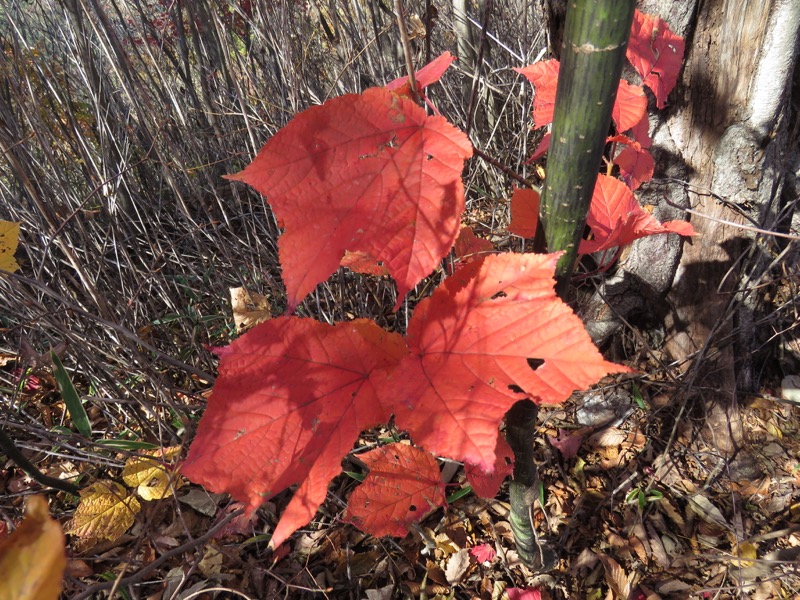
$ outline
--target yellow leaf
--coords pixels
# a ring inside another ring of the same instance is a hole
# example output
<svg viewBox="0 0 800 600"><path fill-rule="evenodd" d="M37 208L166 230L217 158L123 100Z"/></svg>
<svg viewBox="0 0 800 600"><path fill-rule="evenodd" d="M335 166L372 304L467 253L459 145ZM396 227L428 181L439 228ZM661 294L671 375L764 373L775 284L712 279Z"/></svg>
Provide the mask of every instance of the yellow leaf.
<svg viewBox="0 0 800 600"><path fill-rule="evenodd" d="M143 452L153 458L138 456L129 458L126 462L122 475L124 482L131 487L135 489L137 494L144 500L158 500L172 496L173 492L184 484L174 466L166 465L157 459L171 460L180 453L181 447L176 446L168 448Z"/></svg>
<svg viewBox="0 0 800 600"><path fill-rule="evenodd" d="M133 525L136 515L140 510L141 506L138 500L121 485L111 481L99 481L80 491L81 499L72 520L68 523L66 532L73 535L93 541L101 539L115 540Z"/></svg>
<svg viewBox="0 0 800 600"><path fill-rule="evenodd" d="M0 543L0 600L57 600L61 592L63 572L66 566L65 543L64 535L58 522L49 517L47 501L41 496L31 496L26 500L25 517L18 529Z"/></svg>
<svg viewBox="0 0 800 600"><path fill-rule="evenodd" d="M0 220L0 269L11 272L18 270L19 266L14 257L18 244L20 229L20 224L18 223Z"/></svg>
<svg viewBox="0 0 800 600"><path fill-rule="evenodd" d="M243 287L229 288L233 315L237 332L241 333L271 318L271 309L267 298L261 295L249 292Z"/></svg>

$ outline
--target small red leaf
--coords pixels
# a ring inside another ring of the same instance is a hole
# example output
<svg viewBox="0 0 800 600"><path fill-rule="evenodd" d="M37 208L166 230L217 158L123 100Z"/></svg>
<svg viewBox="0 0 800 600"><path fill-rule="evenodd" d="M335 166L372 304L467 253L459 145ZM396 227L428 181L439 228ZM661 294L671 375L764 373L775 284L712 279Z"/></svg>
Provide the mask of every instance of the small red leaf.
<svg viewBox="0 0 800 600"><path fill-rule="evenodd" d="M620 80L615 103L612 110L612 117L618 132L624 132L630 129L636 125L645 117L647 108L647 99L643 89L639 86L632 85L624 80Z"/></svg>
<svg viewBox="0 0 800 600"><path fill-rule="evenodd" d="M492 562L496 556L496 552L494 548L487 544L480 544L469 549L469 553L476 558L476 560L480 563Z"/></svg>
<svg viewBox="0 0 800 600"><path fill-rule="evenodd" d="M285 229L277 244L287 290L288 311L293 311L304 297L336 270L346 252L363 251L383 263L398 284L397 308L408 291L435 268L449 252L457 236L465 201L461 173L465 161L473 152L467 137L441 117L428 115L411 100L380 88L372 88L359 95L344 95L304 111L269 140L246 170L228 178L246 182L267 197L279 222Z"/></svg>
<svg viewBox="0 0 800 600"><path fill-rule="evenodd" d="M684 39L674 34L660 17L648 15L635 10L629 44L626 52L627 58L643 79L644 84L650 88L655 95L658 108L664 109L669 94L676 85L683 58L685 45Z"/></svg>
<svg viewBox="0 0 800 600"><path fill-rule="evenodd" d="M421 90L437 82L448 68L457 59L449 52L445 52L430 62L419 70L415 72L415 79L418 89ZM404 76L394 80L386 85L385 89L396 92L401 95L410 96L410 87L408 84L408 76Z"/></svg>
<svg viewBox="0 0 800 600"><path fill-rule="evenodd" d="M497 441L495 466L493 471L487 475L483 470L469 463L465 463L465 472L467 480L478 497L489 499L495 497L499 491L501 485L505 478L513 474L513 466L514 455L512 450L505 438L503 436L499 436Z"/></svg>
<svg viewBox="0 0 800 600"><path fill-rule="evenodd" d="M463 262L468 262L485 254L496 252L491 242L485 239L477 237L471 227L462 227L454 246L454 253L455 257Z"/></svg>
<svg viewBox="0 0 800 600"><path fill-rule="evenodd" d="M414 442L434 453L474 465L487 474L495 470L499 422L516 401L529 397L538 403L561 403L575 390L584 388L608 373L628 371L625 367L605 361L591 341L580 319L555 295L553 275L559 254L497 254L476 260L464 265L442 283L431 296L418 304L408 327L407 340L410 352L396 369L382 370L375 374L375 386L394 406L397 426L408 430ZM529 365L528 358L543 360L535 370Z"/></svg>
<svg viewBox="0 0 800 600"><path fill-rule="evenodd" d="M627 185L633 190L637 189L643 182L648 181L652 178L654 171L654 160L651 154L646 150L636 141L623 135L618 135L608 139L609 142L616 142L627 146L614 158L614 163L620 168L620 176Z"/></svg>
<svg viewBox="0 0 800 600"><path fill-rule="evenodd" d="M540 196L538 192L532 189L526 188L516 188L513 192L511 202L511 220L507 230L513 234L525 238L531 238L535 237L538 223L540 202Z"/></svg>
<svg viewBox="0 0 800 600"><path fill-rule="evenodd" d="M553 118L560 61L552 59L537 62L522 68L515 68L514 70L526 77L535 89L533 104L533 119L535 128L542 127L552 122Z"/></svg>
<svg viewBox="0 0 800 600"><path fill-rule="evenodd" d="M526 163L529 164L537 160L542 156L549 151L549 149L551 142L552 136L551 132L547 132L543 137L535 149L533 153Z"/></svg>
<svg viewBox="0 0 800 600"><path fill-rule="evenodd" d="M309 522L326 496L329 481L341 472L341 459L351 450L361 430L387 420L391 411L382 406L368 378L373 369L394 366L406 351L402 336L386 332L370 321L360 320L330 326L310 319L286 317L268 321L254 328L228 346L217 351L220 357L219 374L182 471L191 480L215 492L227 492L253 510L266 500L293 484L300 484L274 532L271 544L276 548L299 527Z"/></svg>
<svg viewBox="0 0 800 600"><path fill-rule="evenodd" d="M674 221L661 224L641 207L630 189L621 180L600 174L594 190L587 220L595 239L582 241L579 253L591 253L619 246L624 246L639 238L662 233L678 233L685 236L695 233L690 223L683 221Z"/></svg>
<svg viewBox="0 0 800 600"><path fill-rule="evenodd" d="M341 266L349 268L352 272L375 276L382 276L389 275L388 269L368 253L359 251L352 252L346 251L344 256L340 262Z"/></svg>
<svg viewBox="0 0 800 600"><path fill-rule="evenodd" d="M506 588L505 592L508 596L509 600L541 600L541 593L538 589L530 588Z"/></svg>
<svg viewBox="0 0 800 600"><path fill-rule="evenodd" d="M584 431L576 431L572 432L567 430L559 429L557 437L547 436L550 444L557 449L565 460L569 460L577 456L578 451L584 438Z"/></svg>
<svg viewBox="0 0 800 600"><path fill-rule="evenodd" d="M433 510L446 505L445 488L436 459L433 455L411 445L395 443L358 455L370 470L364 482L351 494L345 518L363 531L376 537L389 536L404 537L408 532L409 525L420 521Z"/></svg>

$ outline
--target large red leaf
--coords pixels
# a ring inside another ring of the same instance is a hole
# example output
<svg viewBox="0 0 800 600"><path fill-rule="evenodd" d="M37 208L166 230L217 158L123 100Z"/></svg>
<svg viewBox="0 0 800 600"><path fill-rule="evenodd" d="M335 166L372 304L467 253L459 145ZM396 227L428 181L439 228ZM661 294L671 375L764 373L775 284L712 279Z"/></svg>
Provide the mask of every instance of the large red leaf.
<svg viewBox="0 0 800 600"><path fill-rule="evenodd" d="M496 496L505 478L513 474L513 464L514 456L513 451L504 437L500 435L497 439L495 466L493 472L487 474L481 469L469 463L465 463L465 474L468 482L478 497L490 499Z"/></svg>
<svg viewBox="0 0 800 600"><path fill-rule="evenodd" d="M555 295L553 276L558 254L493 255L465 264L416 307L408 328L407 341L410 351L397 369L376 371L376 387L386 402L393 402L397 425L408 430L415 443L438 455L469 463L490 474L495 468L498 426L504 415L517 400L530 397L537 403L556 403L564 401L573 390L585 388L609 372L620 372L628 369L605 361L592 343L579 318ZM534 371L527 358L542 360Z"/></svg>
<svg viewBox="0 0 800 600"><path fill-rule="evenodd" d="M552 122L553 118L560 64L558 60L552 59L538 62L528 66L514 69L528 79L535 89L533 104L533 114L534 124L536 128L542 127ZM628 130L639 122L645 114L647 101L643 91L640 87L629 84L621 79L612 113L612 118L619 132Z"/></svg>
<svg viewBox="0 0 800 600"><path fill-rule="evenodd" d="M401 335L386 332L370 321L360 320L331 326L309 319L285 317L271 320L255 328L218 352L220 357L219 376L182 471L188 478L214 492L227 492L253 509L277 493L294 484L300 484L273 535L271 544L277 548L295 529L309 522L325 497L329 481L341 471L341 460L350 450L363 429L388 420L391 411L384 408L369 381L369 372L397 364L406 349Z"/></svg>
<svg viewBox="0 0 800 600"><path fill-rule="evenodd" d="M643 79L644 84L648 86L655 94L658 108L664 108L669 94L676 85L684 54L685 44L683 38L675 35L660 17L649 15L636 10L634 16L629 44L626 53L627 58Z"/></svg>
<svg viewBox="0 0 800 600"><path fill-rule="evenodd" d="M389 536L404 537L408 532L409 525L419 522L434 509L446 506L445 489L436 458L431 454L408 444L393 443L358 456L369 469L369 473L362 484L354 491L349 500L345 518L363 531L376 537Z"/></svg>
<svg viewBox="0 0 800 600"><path fill-rule="evenodd" d="M411 100L381 88L372 88L359 95L344 95L302 112L267 142L252 163L243 171L229 178L246 182L267 197L280 225L286 228L278 243L290 312L321 282L327 279L338 267L346 251L363 252L383 263L397 282L399 307L404 295L437 266L455 242L465 201L461 173L465 161L473 152L466 136L439 116L430 117Z"/></svg>
<svg viewBox="0 0 800 600"><path fill-rule="evenodd" d="M582 241L579 253L590 253L626 245L639 238L662 233L675 233L686 236L696 235L691 224L685 221L672 221L661 224L641 207L630 189L621 180L600 174L597 179L586 223L591 227L595 239Z"/></svg>

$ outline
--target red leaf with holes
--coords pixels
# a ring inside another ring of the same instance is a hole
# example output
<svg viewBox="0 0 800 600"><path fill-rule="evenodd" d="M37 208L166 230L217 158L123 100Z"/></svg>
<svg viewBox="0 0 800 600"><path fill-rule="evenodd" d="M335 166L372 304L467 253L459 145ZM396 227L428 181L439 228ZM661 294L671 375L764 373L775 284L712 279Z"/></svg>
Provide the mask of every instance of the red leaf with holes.
<svg viewBox="0 0 800 600"><path fill-rule="evenodd" d="M676 85L684 54L685 41L671 31L666 22L659 17L642 13L636 9L634 16L629 44L626 53L627 58L643 79L643 83L649 87L655 95L658 108L664 109L669 94Z"/></svg>
<svg viewBox="0 0 800 600"><path fill-rule="evenodd" d="M498 436L497 440L495 465L492 472L486 473L481 469L469 463L465 463L465 473L468 482L479 497L490 499L496 496L505 478L513 474L513 466L514 454L506 439L502 436Z"/></svg>
<svg viewBox="0 0 800 600"><path fill-rule="evenodd" d="M448 68L457 59L449 52L445 52L430 62L419 70L415 72L415 80L419 91L437 82ZM410 96L410 85L408 85L408 76L404 76L394 80L386 85L385 89L392 91L405 96Z"/></svg>
<svg viewBox="0 0 800 600"><path fill-rule="evenodd" d="M534 85L535 91L533 103L533 113L534 125L537 129L553 122L558 77L560 62L554 59L536 62L526 67L513 69L526 77ZM640 87L631 85L621 79L612 113L612 117L616 126L619 131L626 131L638 123L646 113L647 102L644 93Z"/></svg>
<svg viewBox="0 0 800 600"><path fill-rule="evenodd" d="M561 403L574 391L594 383L608 373L627 371L624 367L605 361L592 343L579 318L555 295L553 277L558 254L501 254L487 256L464 265L438 287L431 296L418 304L408 327L406 340L410 350L397 369L378 371L373 380L386 402L394 403L395 419L399 427L408 430L414 442L433 453L474 465L486 473L492 473L495 467L499 423L514 402L529 397L538 403ZM528 364L528 358L543 360L536 370Z"/></svg>
<svg viewBox="0 0 800 600"><path fill-rule="evenodd" d="M662 233L675 233L685 236L696 235L691 224L685 221L672 221L661 224L641 207L630 189L621 180L603 175L599 175L594 191L586 223L591 227L594 239L582 241L579 251L583 253L590 253L626 245L639 238Z"/></svg>
<svg viewBox="0 0 800 600"><path fill-rule="evenodd" d="M351 495L344 518L363 531L376 537L389 536L403 537L407 534L409 525L418 522L436 508L446 506L445 488L436 458L428 452L407 444L395 443L358 455L369 469L369 473L363 482Z"/></svg>
<svg viewBox="0 0 800 600"><path fill-rule="evenodd" d="M346 252L363 252L382 262L398 284L397 309L406 293L433 270L452 248L460 227L459 219L465 204L461 172L465 161L473 152L467 137L441 117L428 115L411 100L381 88L372 88L359 95L345 95L304 111L270 139L247 169L229 178L244 181L266 196L284 232L278 242L289 311L293 311L302 299L336 270Z"/></svg>
<svg viewBox="0 0 800 600"><path fill-rule="evenodd" d="M382 276L389 275L388 269L368 253L359 251L354 252L346 251L344 256L341 261L341 266L348 268L353 272L375 276Z"/></svg>
<svg viewBox="0 0 800 600"><path fill-rule="evenodd" d="M642 147L640 143L624 135L617 135L608 139L608 142L615 142L626 145L616 156L613 162L620 168L620 176L625 183L633 190L637 189L642 183L650 180L653 176L655 163L651 154Z"/></svg>
<svg viewBox="0 0 800 600"><path fill-rule="evenodd" d="M513 191L511 202L511 220L507 230L513 234L525 238L531 238L535 237L538 223L540 202L540 196L538 192L532 189L526 188L518 188Z"/></svg>
<svg viewBox="0 0 800 600"><path fill-rule="evenodd" d="M392 409L384 409L369 379L370 372L397 364L406 351L402 337L383 330L371 321L359 320L331 326L309 319L283 317L261 324L226 347L216 350L220 357L219 374L182 471L188 478L214 492L227 492L253 510L263 502L291 485L300 484L273 535L271 544L276 548L296 529L310 521L325 497L329 481L341 472L341 459L351 450L361 430L388 420Z"/></svg>

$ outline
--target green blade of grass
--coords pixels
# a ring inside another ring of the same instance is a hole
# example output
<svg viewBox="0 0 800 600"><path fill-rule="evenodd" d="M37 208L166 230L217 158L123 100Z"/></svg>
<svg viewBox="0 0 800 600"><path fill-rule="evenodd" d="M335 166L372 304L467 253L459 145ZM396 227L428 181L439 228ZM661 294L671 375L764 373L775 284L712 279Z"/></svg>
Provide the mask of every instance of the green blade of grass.
<svg viewBox="0 0 800 600"><path fill-rule="evenodd" d="M91 425L87 414L81 402L77 392L68 374L56 353L51 350L50 354L54 365L54 375L57 382L68 412L75 426L80 434L87 438L91 438Z"/></svg>

